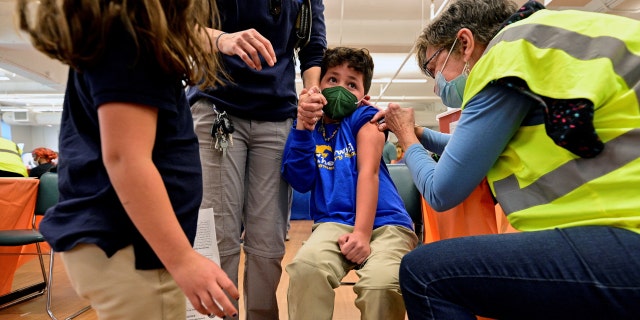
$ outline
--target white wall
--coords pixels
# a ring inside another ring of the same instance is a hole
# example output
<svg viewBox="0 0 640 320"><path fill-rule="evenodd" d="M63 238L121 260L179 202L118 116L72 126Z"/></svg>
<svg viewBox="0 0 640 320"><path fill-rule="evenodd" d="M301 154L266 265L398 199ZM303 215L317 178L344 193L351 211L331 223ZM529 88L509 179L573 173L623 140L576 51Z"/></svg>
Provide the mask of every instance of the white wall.
<svg viewBox="0 0 640 320"><path fill-rule="evenodd" d="M44 126L36 126L2 125L3 130L9 129L11 133L2 132L3 137L10 133L11 140L18 144L22 143L24 144L23 151L24 153L29 152L38 147L45 147L59 152L58 145L58 138L60 129L60 125Z"/></svg>

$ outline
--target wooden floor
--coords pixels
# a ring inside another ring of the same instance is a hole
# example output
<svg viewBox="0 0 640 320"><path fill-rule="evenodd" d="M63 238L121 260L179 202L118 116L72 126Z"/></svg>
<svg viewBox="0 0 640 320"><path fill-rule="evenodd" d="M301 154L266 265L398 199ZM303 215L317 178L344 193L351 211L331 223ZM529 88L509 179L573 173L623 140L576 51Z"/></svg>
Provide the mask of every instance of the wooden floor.
<svg viewBox="0 0 640 320"><path fill-rule="evenodd" d="M70 286L60 259L56 259L54 269L54 283L52 291L53 295L52 302L54 315L59 319L63 319L88 304L88 303L77 297ZM0 320L18 319L31 320L44 320L49 319L45 309L46 297L41 296L0 311ZM336 290L336 300L333 320L354 320L360 318L360 313L354 305L355 296L351 286L342 286ZM291 220L290 239L286 244L286 253L282 263L283 268L291 261L298 250L311 233L311 221L307 220ZM37 259L33 259L17 271L14 282L14 287L19 287L37 281L40 272ZM280 311L280 319L288 319L286 301L286 294L289 280L287 274L283 272L277 294ZM83 320L94 320L98 317L92 309L74 319ZM239 274L243 274L244 257L242 255ZM244 314L242 306L242 297L240 303L241 307L240 314ZM355 275L350 274L346 280L352 279ZM238 288L243 288L241 282ZM48 266L48 257L45 262Z"/></svg>

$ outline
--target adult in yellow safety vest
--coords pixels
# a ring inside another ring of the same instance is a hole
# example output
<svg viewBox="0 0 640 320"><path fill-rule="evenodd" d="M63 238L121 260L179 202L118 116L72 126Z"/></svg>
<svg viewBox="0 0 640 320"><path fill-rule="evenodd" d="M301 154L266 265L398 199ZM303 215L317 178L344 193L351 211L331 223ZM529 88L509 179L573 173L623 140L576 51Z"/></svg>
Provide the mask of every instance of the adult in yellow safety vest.
<svg viewBox="0 0 640 320"><path fill-rule="evenodd" d="M26 167L23 162L21 156L21 150L13 141L0 137L0 177L27 177L27 171Z"/></svg>
<svg viewBox="0 0 640 320"><path fill-rule="evenodd" d="M528 2L519 9L508 0L456 0L426 28L417 41L417 59L425 74L436 79L435 91L447 106L463 108L456 130L451 136L423 128L413 129L414 111L392 104L371 121L386 117L379 130L392 130L405 150L405 161L425 199L439 212L461 203L485 175L511 224L522 232L447 239L423 246L404 256L400 271L401 288L410 319L472 319L474 315L504 319L634 319L640 314L640 90L640 21L613 15L568 10L551 12L536 2ZM428 150L441 156L437 163L429 157Z"/></svg>

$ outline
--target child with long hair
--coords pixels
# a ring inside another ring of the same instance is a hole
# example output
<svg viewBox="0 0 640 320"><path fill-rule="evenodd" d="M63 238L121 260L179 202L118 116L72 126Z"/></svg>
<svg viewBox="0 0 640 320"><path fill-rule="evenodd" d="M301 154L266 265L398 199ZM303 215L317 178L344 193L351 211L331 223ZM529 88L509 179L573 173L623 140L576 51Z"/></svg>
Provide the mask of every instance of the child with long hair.
<svg viewBox="0 0 640 320"><path fill-rule="evenodd" d="M54 250L60 252L73 287L79 295L90 300L100 319L184 319L186 312L184 293L198 312L211 316L232 316L238 313L227 296L238 299L238 291L224 272L212 261L192 249L202 194L202 181L198 144L184 88L192 84L215 85L219 83L217 58L211 54L213 45L202 25L214 25L215 9L207 2L182 0L92 1L18 0L19 27L29 34L35 47L49 56L70 66L64 102L59 141L60 161L58 165L60 197L59 203L47 212L40 226L41 231Z"/></svg>

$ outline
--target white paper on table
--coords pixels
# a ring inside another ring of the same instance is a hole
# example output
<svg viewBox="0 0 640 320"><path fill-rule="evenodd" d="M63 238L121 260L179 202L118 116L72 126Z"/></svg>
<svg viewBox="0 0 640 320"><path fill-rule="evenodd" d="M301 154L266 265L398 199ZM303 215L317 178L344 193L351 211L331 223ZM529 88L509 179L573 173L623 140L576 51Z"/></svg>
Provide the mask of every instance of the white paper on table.
<svg viewBox="0 0 640 320"><path fill-rule="evenodd" d="M220 265L220 261L215 230L214 212L212 208L208 208L206 209L200 209L198 218L196 235L193 247L196 251L215 262L216 264ZM201 320L210 319L208 316L201 314L196 310L194 308L188 299L186 299L187 305L186 320ZM216 317L213 319L221 319Z"/></svg>

